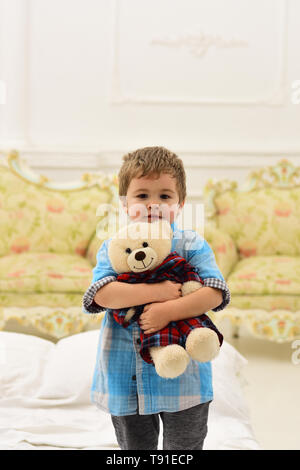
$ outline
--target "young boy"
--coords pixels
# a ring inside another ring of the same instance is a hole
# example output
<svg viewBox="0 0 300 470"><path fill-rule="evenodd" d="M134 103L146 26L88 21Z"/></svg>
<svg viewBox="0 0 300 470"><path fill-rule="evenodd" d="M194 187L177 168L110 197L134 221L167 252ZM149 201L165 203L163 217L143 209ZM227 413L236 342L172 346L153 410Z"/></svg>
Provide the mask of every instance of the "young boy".
<svg viewBox="0 0 300 470"><path fill-rule="evenodd" d="M93 280L83 298L83 309L85 313L98 313L107 308L116 309L147 304L141 316L141 326L145 333L151 333L162 329L170 322L197 316L210 310L217 311L224 309L230 301L230 292L222 275L217 266L213 252L205 240L192 230L180 230L175 221L184 204L186 196L186 177L182 161L172 152L162 147L144 147L122 157L124 161L119 173L119 195L123 202L123 206L132 223L140 220L151 222L161 217L170 221L173 232L172 249L194 266L203 280L205 287L182 298L180 290L181 284L168 281L154 284L128 284L116 281L117 275L112 268L107 253L109 239L104 241L97 254L97 264L93 270ZM174 379L165 379L158 376L153 366L142 360L139 353L139 327L136 322L125 329L116 322L112 316L105 314L101 329L95 369L91 392L92 402L101 409L110 413L119 445L122 450L157 450L159 431L159 416L163 423L163 450L201 450L206 436L209 405L213 398L211 362L201 363L191 360L184 374Z"/></svg>

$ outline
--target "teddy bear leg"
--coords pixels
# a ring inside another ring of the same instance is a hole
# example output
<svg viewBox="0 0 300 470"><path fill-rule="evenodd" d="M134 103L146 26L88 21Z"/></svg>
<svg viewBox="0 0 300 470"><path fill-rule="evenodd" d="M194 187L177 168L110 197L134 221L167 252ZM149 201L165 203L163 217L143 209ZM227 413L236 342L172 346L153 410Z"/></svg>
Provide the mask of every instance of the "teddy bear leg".
<svg viewBox="0 0 300 470"><path fill-rule="evenodd" d="M186 343L186 350L190 357L195 360L199 362L206 362L210 361L215 358L218 354L220 349L220 345L218 336L213 330L209 328L204 327L202 328L197 328L191 331L187 338Z"/></svg>
<svg viewBox="0 0 300 470"><path fill-rule="evenodd" d="M184 373L189 362L190 358L186 351L183 347L176 344L160 347L154 347L150 348L150 353L152 358L155 365L156 371L158 375L164 378L175 378Z"/></svg>

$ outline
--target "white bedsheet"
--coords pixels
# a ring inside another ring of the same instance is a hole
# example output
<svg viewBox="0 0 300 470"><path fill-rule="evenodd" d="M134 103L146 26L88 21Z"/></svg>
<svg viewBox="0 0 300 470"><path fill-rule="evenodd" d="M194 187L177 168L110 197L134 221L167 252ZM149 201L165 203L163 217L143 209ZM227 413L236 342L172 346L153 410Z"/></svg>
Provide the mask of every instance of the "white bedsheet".
<svg viewBox="0 0 300 470"><path fill-rule="evenodd" d="M109 414L101 411L90 403L89 393L96 355L99 331L89 331L63 339L56 344L33 336L15 333L0 332L0 450L12 450L53 449L115 450L119 449ZM247 360L242 356L228 343L224 341L219 357L213 361L214 400L210 406L207 435L204 446L205 450L240 449L260 450L260 446L256 440L251 426L248 407L245 401L241 381L243 368L247 365ZM162 433L160 433L159 449L162 449Z"/></svg>

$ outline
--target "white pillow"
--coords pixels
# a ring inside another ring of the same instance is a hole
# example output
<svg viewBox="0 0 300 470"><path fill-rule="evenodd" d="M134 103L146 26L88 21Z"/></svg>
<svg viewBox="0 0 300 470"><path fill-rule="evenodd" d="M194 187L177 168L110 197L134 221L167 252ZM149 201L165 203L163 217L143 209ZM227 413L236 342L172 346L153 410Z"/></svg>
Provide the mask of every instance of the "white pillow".
<svg viewBox="0 0 300 470"><path fill-rule="evenodd" d="M90 404L90 393L99 337L99 332L94 330L65 338L55 344L47 340L25 334L0 332L0 404L4 427L7 423L7 437L14 447L25 440L37 444L57 445L50 440L59 441L60 448L70 445L69 429L72 429L72 442L76 441L73 447L78 447L78 434L82 440L80 445L90 446L92 441L89 433L93 432L101 449L108 441L115 444L113 429L108 415ZM232 346L224 341L219 356L212 362L213 376L214 399L210 407L207 436L204 449L258 449L259 447L254 437L244 396L237 376L248 361ZM75 408L63 407L71 403L73 405L79 403L89 405L86 407ZM6 402L17 397L12 408L6 408ZM48 423L52 424L48 429Z"/></svg>
<svg viewBox="0 0 300 470"><path fill-rule="evenodd" d="M72 398L72 402L90 404L90 391L96 359L97 349L99 338L99 329L73 335L60 340L55 344L50 341L37 337L20 333L0 332L0 397L6 397L29 396L42 399L59 399ZM224 340L218 357L212 362L214 389L215 398L223 387L228 387L237 380L236 376L248 361L232 346ZM225 389L222 393L224 399Z"/></svg>
<svg viewBox="0 0 300 470"><path fill-rule="evenodd" d="M52 399L73 398L73 402L80 403L90 404L90 391L96 359L97 348L99 336L99 330L93 330L74 335L60 340L51 351L44 371L43 382L35 398L46 399Z"/></svg>
<svg viewBox="0 0 300 470"><path fill-rule="evenodd" d="M244 366L248 364L248 360L243 356L229 343L224 340L222 345L220 351L219 355L212 361L212 365L214 369L222 370L226 369L226 374L228 374L228 371L237 376L244 367Z"/></svg>
<svg viewBox="0 0 300 470"><path fill-rule="evenodd" d="M212 361L212 370L214 399L210 406L208 426L209 431L204 445L204 449L226 450L227 449L243 449L254 450L261 449L254 435L250 420L250 411L242 387L246 383L244 378L241 374L242 370L248 363L247 359L240 354L234 347L224 341L218 357Z"/></svg>
<svg viewBox="0 0 300 470"><path fill-rule="evenodd" d="M44 368L50 351L54 348L54 344L50 341L37 337L29 335L11 332L0 332L0 398L15 398L29 396L34 394L41 384Z"/></svg>
<svg viewBox="0 0 300 470"><path fill-rule="evenodd" d="M90 391L96 359L97 349L99 338L99 329L77 334L63 339L58 342L51 351L44 372L44 380L36 398L51 399L72 398L78 403L90 404ZM235 380L236 375L247 362L245 358L239 354L237 350L228 343L224 341L219 355L212 363L214 382L219 387L219 382L223 382L227 384L230 379Z"/></svg>
<svg viewBox="0 0 300 470"><path fill-rule="evenodd" d="M214 397L212 405L215 409L221 413L230 413L231 416L248 419L248 409L246 404L241 386L243 382L239 376L244 366L248 364L247 359L243 356L232 346L228 343L224 341L221 348L220 353L212 362L212 370Z"/></svg>

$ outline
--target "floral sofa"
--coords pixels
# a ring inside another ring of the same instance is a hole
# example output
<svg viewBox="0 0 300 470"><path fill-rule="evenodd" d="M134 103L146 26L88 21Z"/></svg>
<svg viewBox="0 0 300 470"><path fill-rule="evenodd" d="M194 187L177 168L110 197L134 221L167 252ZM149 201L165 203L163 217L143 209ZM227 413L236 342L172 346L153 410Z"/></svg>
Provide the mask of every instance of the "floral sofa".
<svg viewBox="0 0 300 470"><path fill-rule="evenodd" d="M89 316L82 313L82 297L92 278L92 269L96 263L96 254L103 240L99 236L98 224L105 224L106 213L98 207L117 206L117 176L113 174L106 175L100 172L82 175L82 181L65 184L54 184L46 177L35 174L19 156L15 150L6 155L0 154L0 329L36 334L53 340L99 326L102 316Z"/></svg>
<svg viewBox="0 0 300 470"><path fill-rule="evenodd" d="M288 160L284 159L273 166L251 173L243 186L239 189L236 182L227 180L219 181L210 179L204 187L204 198L206 218L205 229L205 237L214 250L217 262L225 278L231 293L231 303L225 310L211 315L217 323L227 317L237 329L244 322L255 336L280 342L290 341L300 336L300 168L296 168Z"/></svg>
<svg viewBox="0 0 300 470"><path fill-rule="evenodd" d="M119 207L117 174L83 173L82 181L65 184L52 183L47 177L35 174L19 156L15 150L6 155L0 156L0 329L35 334L54 340L86 330L99 327L103 315L87 315L82 312L82 297L92 279L92 269L96 263L96 254L103 240L111 235L109 231L114 225L107 216L108 212L116 217ZM229 318L237 328L242 322L247 324L255 336L278 341L288 341L300 336L300 184L297 179L300 175L300 168L296 168L286 160L282 160L275 166L252 173L243 187L239 189L236 182L226 180L220 181L209 180L204 189L204 196L206 220L204 235L214 251L218 265L224 276L231 292L231 303L224 311L208 313L217 323L225 318Z"/></svg>

